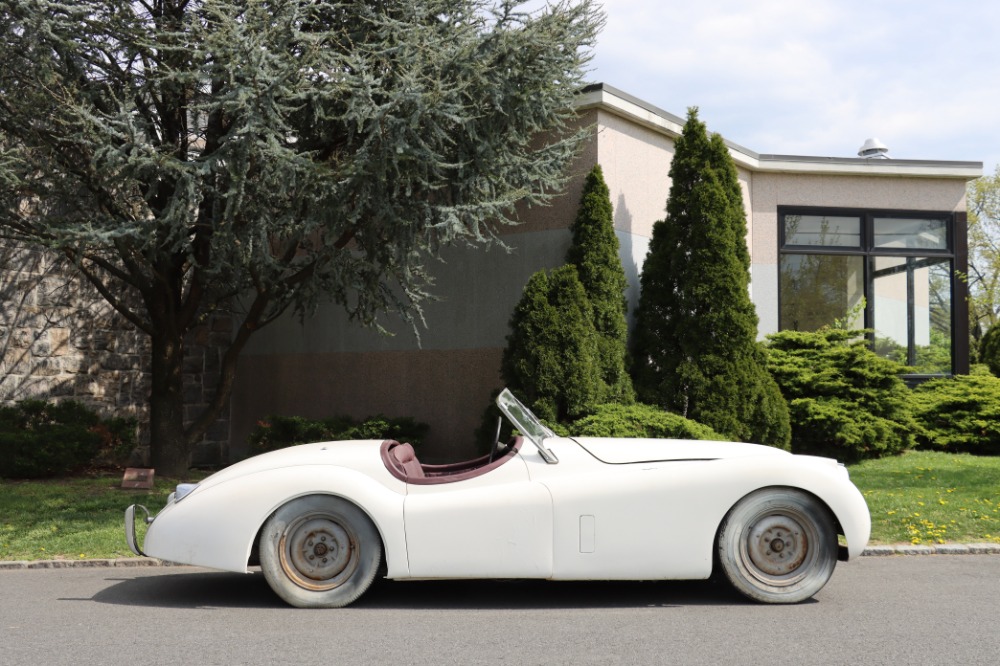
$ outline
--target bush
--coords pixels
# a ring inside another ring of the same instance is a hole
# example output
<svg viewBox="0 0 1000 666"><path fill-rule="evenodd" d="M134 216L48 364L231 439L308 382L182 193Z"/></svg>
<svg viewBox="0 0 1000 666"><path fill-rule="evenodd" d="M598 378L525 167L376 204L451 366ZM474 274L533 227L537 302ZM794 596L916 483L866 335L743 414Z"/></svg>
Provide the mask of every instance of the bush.
<svg viewBox="0 0 1000 666"><path fill-rule="evenodd" d="M987 374L935 379L924 383L913 390L913 405L915 417L920 426L917 440L919 448L940 449L950 452L965 452L979 454L1000 455L1000 378Z"/></svg>
<svg viewBox="0 0 1000 666"><path fill-rule="evenodd" d="M565 265L549 272L539 271L530 278L510 320L511 333L502 359L501 372L505 385L541 418L550 421L566 422L587 413L605 399L607 388L601 377L598 348L593 310L574 265Z"/></svg>
<svg viewBox="0 0 1000 666"><path fill-rule="evenodd" d="M621 405L617 404L608 404L597 407L593 414L584 417L565 427L566 434L571 435L599 437L636 437L708 440L724 440L728 439L707 426L653 406L642 404Z"/></svg>
<svg viewBox="0 0 1000 666"><path fill-rule="evenodd" d="M875 354L869 347L862 331L825 328L815 332L785 331L769 336L769 367L789 405L792 427L792 452L830 456L848 462L899 453L913 446L916 427L910 405L910 391L899 377L907 367Z"/></svg>
<svg viewBox="0 0 1000 666"><path fill-rule="evenodd" d="M104 446L113 443L120 434L119 420L102 421L96 412L77 402L71 401L53 403L37 400L25 400L14 406L0 407L0 477L17 478L41 478L61 475L76 470L92 461Z"/></svg>
<svg viewBox="0 0 1000 666"><path fill-rule="evenodd" d="M380 415L369 417L359 423L348 417L335 417L317 420L296 416L283 416L273 415L258 423L248 438L250 455L254 455L306 443L326 441L371 439L392 439L420 446L430 427L409 417L391 418Z"/></svg>
<svg viewBox="0 0 1000 666"><path fill-rule="evenodd" d="M979 344L979 360L986 365L994 376L1000 377L1000 325L993 325L985 334L982 338Z"/></svg>

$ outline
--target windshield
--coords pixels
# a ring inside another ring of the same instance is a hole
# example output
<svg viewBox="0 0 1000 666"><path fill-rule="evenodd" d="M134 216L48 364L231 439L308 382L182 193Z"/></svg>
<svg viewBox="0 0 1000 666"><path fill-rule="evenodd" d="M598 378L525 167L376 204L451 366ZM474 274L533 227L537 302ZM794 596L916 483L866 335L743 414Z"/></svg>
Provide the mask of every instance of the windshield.
<svg viewBox="0 0 1000 666"><path fill-rule="evenodd" d="M508 389L504 389L496 399L496 404L520 433L532 442L546 461L552 463L556 462L554 454L544 448L542 444L545 438L557 436L547 427L521 402Z"/></svg>

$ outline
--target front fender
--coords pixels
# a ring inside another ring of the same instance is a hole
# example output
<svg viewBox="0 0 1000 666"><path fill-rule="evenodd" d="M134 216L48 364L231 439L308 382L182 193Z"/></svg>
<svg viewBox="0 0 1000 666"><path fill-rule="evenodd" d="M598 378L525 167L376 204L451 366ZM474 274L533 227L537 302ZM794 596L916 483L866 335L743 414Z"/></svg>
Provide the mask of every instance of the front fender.
<svg viewBox="0 0 1000 666"><path fill-rule="evenodd" d="M839 525L847 543L847 547L842 559L849 559L860 556L867 545L870 536L871 524L870 512L862 494L850 480L847 469L832 459L800 455L796 455L780 462L746 459L741 464L741 473L750 478L760 479L757 487L748 489L746 494L762 487L779 486L798 488L812 494L827 505Z"/></svg>
<svg viewBox="0 0 1000 666"><path fill-rule="evenodd" d="M168 504L149 525L143 546L145 554L167 561L235 572L246 572L254 541L262 525L277 508L298 497L316 494L330 494L349 500L368 514L382 537L389 577L405 576L408 572L403 524L403 505L406 485L400 482L398 489L390 488L355 470L331 465L289 467L259 471L199 488L179 501Z"/></svg>

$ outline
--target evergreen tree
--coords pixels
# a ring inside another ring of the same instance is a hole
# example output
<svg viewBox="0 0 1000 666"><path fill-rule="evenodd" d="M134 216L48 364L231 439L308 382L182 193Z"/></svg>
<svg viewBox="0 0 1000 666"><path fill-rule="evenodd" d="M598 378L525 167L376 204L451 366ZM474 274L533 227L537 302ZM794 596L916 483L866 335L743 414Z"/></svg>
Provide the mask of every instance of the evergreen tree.
<svg viewBox="0 0 1000 666"><path fill-rule="evenodd" d="M586 414L603 400L605 391L598 362L598 335L594 326L594 313L574 266L566 265L548 272L540 270L530 278L510 320L511 333L503 357L501 371L506 386L532 407L541 418L553 421L565 421Z"/></svg>
<svg viewBox="0 0 1000 666"><path fill-rule="evenodd" d="M995 324L989 328L980 341L979 346L979 359L981 363L986 364L993 375L1000 377L1000 324Z"/></svg>
<svg viewBox="0 0 1000 666"><path fill-rule="evenodd" d="M227 403L240 354L251 334L290 309L306 316L321 302L333 301L365 325L389 310L413 321L431 284L423 265L449 243L491 243L497 224L513 224L514 205L543 203L559 192L585 132L573 130L573 102L602 19L592 0L554 3L532 14L518 10L515 0L410 0L401 3L358 0L32 0L0 3L0 237L60 253L128 322L151 339L150 431L152 464L167 476L185 471L191 449ZM220 309L236 319L213 400L200 414L185 405L182 365L188 333Z"/></svg>
<svg viewBox="0 0 1000 666"><path fill-rule="evenodd" d="M613 212L610 196L600 165L595 165L587 176L577 216L572 227L573 241L566 258L567 262L576 266L580 280L593 308L598 350L597 362L604 382L607 386L605 401L629 404L634 401L634 393L627 369L628 350L627 345L627 303L624 293L628 285L619 255L619 241L614 231Z"/></svg>
<svg viewBox="0 0 1000 666"><path fill-rule="evenodd" d="M758 320L749 295L749 254L746 243L746 218L735 166L721 137L709 134L692 107L676 149L670 171L671 186L665 219L655 223L641 278L641 293L634 339L634 382L639 399L698 421L729 437L787 447L790 433L787 407L773 378L767 373L765 352L756 339Z"/></svg>

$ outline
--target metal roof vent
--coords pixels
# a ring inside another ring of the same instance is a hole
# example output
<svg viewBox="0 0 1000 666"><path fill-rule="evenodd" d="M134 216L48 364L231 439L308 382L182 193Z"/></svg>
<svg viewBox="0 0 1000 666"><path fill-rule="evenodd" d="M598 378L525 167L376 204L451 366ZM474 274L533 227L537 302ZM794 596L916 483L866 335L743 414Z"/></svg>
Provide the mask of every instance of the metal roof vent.
<svg viewBox="0 0 1000 666"><path fill-rule="evenodd" d="M883 144L878 138L869 138L859 150L858 156L868 159L890 159L888 153L888 147Z"/></svg>

